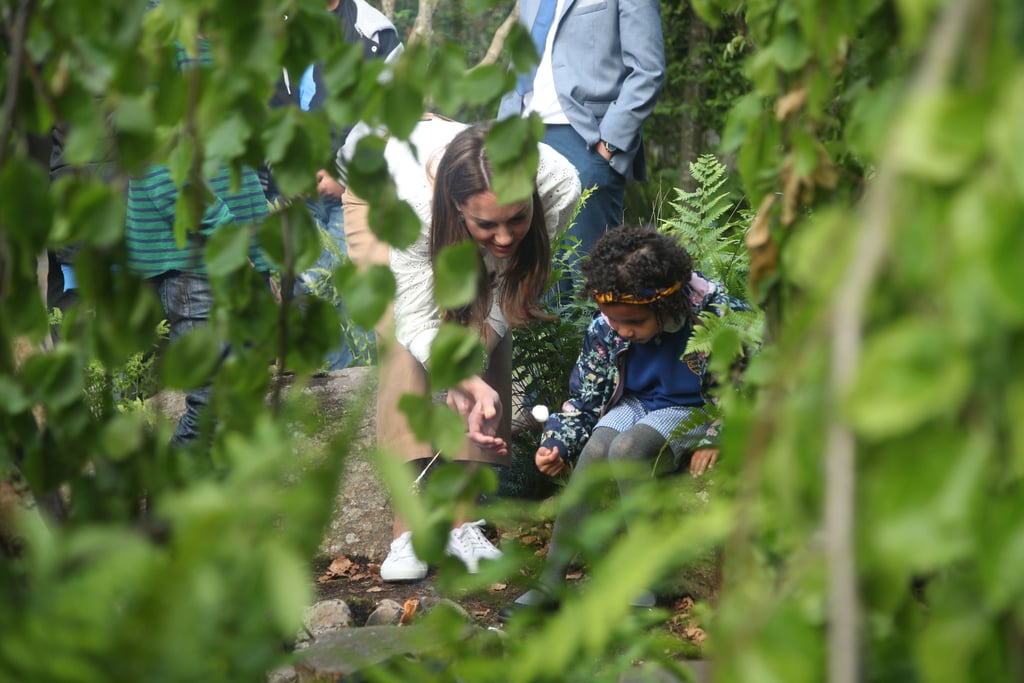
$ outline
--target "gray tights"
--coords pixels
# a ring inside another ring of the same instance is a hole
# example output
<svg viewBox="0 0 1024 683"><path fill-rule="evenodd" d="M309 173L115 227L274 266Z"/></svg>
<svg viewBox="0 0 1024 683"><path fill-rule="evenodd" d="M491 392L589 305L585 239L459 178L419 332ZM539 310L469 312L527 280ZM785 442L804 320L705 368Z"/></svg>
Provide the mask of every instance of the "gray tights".
<svg viewBox="0 0 1024 683"><path fill-rule="evenodd" d="M671 471L674 467L672 453L667 452L657 459L666 441L658 431L645 425L636 425L623 432L604 427L597 427L581 452L563 499L572 498L573 484L592 480L607 463L616 482L619 496L626 497L638 482L638 474L643 468L650 476L652 464L658 459L657 474ZM564 581L566 571L576 552L573 540L585 518L595 509L597 501L580 498L567 504L558 514L555 521L546 562L540 578L541 586L553 590Z"/></svg>

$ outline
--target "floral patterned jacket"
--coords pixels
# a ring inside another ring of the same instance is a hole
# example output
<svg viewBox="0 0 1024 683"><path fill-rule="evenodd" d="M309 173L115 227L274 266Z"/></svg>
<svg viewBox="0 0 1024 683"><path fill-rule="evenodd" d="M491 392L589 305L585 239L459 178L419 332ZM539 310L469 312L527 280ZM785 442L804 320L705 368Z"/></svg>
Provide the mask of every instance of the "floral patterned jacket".
<svg viewBox="0 0 1024 683"><path fill-rule="evenodd" d="M602 314L597 312L589 325L578 360L569 380L570 398L562 404L560 413L552 413L545 425L541 445L548 448L557 447L562 458L568 462L575 461L599 419L621 399L623 387L619 380L627 351L631 343L614 331ZM695 270L688 285L688 292L692 310L695 316L703 311L714 311L721 316L726 308L733 310L750 310L749 305L742 300L728 295L720 284L706 279ZM683 360L697 369L703 380L707 362L706 353L690 353Z"/></svg>

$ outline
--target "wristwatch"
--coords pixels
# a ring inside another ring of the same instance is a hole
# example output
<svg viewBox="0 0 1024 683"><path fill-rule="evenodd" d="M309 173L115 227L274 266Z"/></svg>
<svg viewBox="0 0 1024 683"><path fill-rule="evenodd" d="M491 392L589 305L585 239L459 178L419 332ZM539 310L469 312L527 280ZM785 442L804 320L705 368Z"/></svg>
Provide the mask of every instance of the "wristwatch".
<svg viewBox="0 0 1024 683"><path fill-rule="evenodd" d="M602 140L601 142L603 143L607 151L612 155L616 154L620 150L610 143L606 141Z"/></svg>

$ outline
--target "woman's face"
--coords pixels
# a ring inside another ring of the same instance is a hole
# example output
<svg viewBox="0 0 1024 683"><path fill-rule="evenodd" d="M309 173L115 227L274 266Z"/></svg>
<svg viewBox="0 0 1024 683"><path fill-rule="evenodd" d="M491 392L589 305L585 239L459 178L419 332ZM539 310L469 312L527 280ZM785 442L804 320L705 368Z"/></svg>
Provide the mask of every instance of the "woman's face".
<svg viewBox="0 0 1024 683"><path fill-rule="evenodd" d="M611 326L620 336L634 343L646 343L662 332L662 328L650 306L642 304L608 303L598 303L600 310Z"/></svg>
<svg viewBox="0 0 1024 683"><path fill-rule="evenodd" d="M515 254L521 243L529 231L532 220L533 208L532 200L503 205L499 205L494 192L486 191L469 197L465 203L457 206L462 216L467 230L472 238L480 245L485 248L497 259L506 259Z"/></svg>

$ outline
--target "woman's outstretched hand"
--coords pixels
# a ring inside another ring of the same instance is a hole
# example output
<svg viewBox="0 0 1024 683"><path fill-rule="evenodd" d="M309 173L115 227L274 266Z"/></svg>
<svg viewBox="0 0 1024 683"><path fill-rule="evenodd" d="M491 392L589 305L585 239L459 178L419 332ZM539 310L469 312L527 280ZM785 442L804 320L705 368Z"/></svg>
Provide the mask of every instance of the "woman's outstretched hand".
<svg viewBox="0 0 1024 683"><path fill-rule="evenodd" d="M466 422L468 439L479 447L494 451L503 455L509 451L506 442L496 434L502 411L501 401L497 392L479 376L474 376L465 380L448 391L447 404L458 412Z"/></svg>

